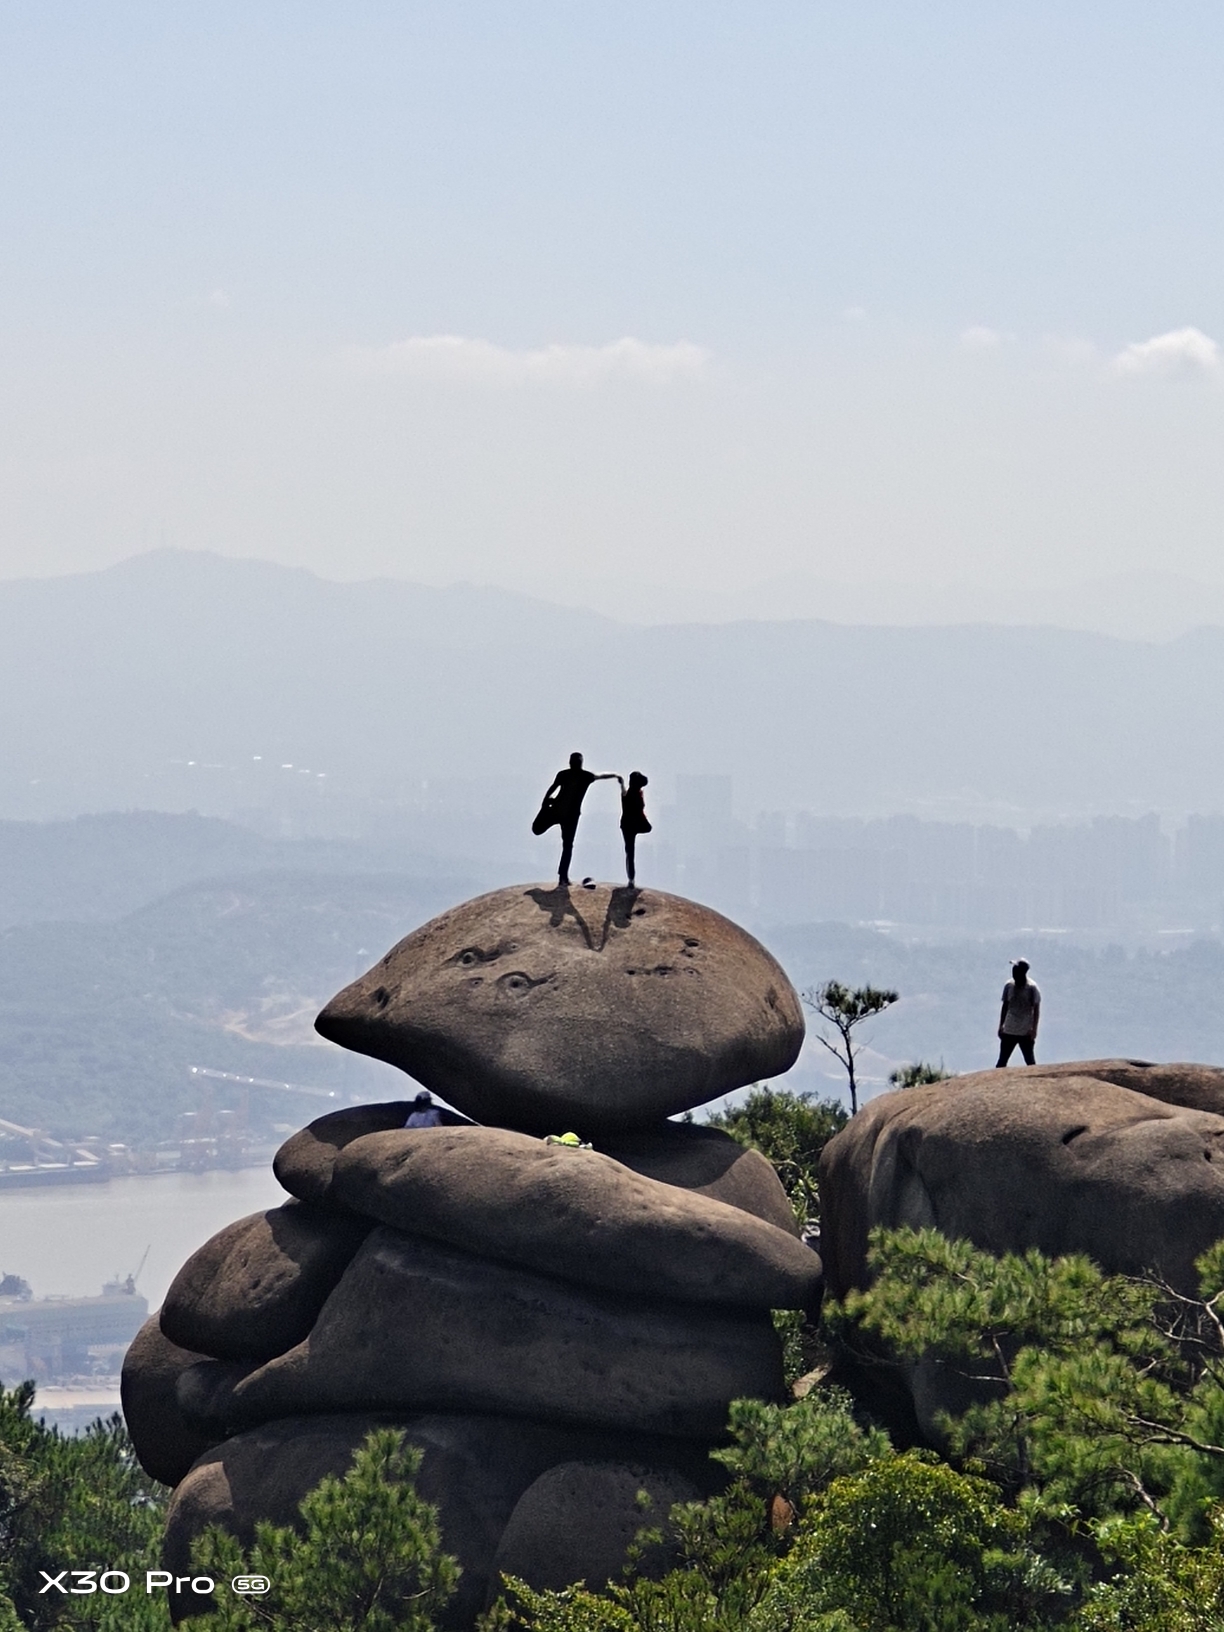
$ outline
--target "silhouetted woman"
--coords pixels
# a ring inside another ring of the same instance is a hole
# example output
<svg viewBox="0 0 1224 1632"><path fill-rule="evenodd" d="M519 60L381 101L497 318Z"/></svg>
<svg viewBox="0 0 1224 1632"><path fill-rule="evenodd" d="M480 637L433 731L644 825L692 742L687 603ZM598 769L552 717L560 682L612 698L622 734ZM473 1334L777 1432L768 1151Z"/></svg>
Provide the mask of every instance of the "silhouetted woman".
<svg viewBox="0 0 1224 1632"><path fill-rule="evenodd" d="M643 790L648 784L648 778L636 770L630 776L627 789L622 777L617 778L621 788L621 830L624 841L628 884L631 888L635 886L635 848L637 835L652 832L651 824L645 815Z"/></svg>

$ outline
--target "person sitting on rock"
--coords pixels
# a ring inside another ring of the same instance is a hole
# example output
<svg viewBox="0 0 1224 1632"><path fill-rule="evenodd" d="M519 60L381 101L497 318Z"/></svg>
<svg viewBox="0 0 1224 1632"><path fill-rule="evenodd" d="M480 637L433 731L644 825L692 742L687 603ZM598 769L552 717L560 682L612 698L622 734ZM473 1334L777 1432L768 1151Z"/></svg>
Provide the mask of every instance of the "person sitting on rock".
<svg viewBox="0 0 1224 1632"><path fill-rule="evenodd" d="M626 862L627 880L630 888L635 888L635 852L636 836L653 831L651 825L645 814L643 789L648 785L648 779L642 772L634 771L630 775L627 789L623 778L617 777L621 790L621 815L620 826L624 842Z"/></svg>
<svg viewBox="0 0 1224 1632"><path fill-rule="evenodd" d="M1041 994L1037 986L1028 979L1029 963L1021 958L1013 965L1012 978L1004 987L998 1033L1000 1048L997 1068L1006 1067L1016 1047L1020 1048L1026 1065L1035 1064L1035 1045L1040 1015Z"/></svg>
<svg viewBox="0 0 1224 1632"><path fill-rule="evenodd" d="M593 1149L592 1144L584 1143L576 1133L568 1132L560 1135L548 1135L543 1139L545 1144L572 1149Z"/></svg>
<svg viewBox="0 0 1224 1632"><path fill-rule="evenodd" d="M590 785L597 780L613 779L617 773L591 773L584 768L582 753L574 752L570 756L568 769L558 772L546 793L538 824L547 809L552 820L560 826L562 843L558 880L560 886L569 887L569 867L583 800Z"/></svg>
<svg viewBox="0 0 1224 1632"><path fill-rule="evenodd" d="M431 1093L422 1090L416 1097L413 1103L413 1108L406 1120L404 1126L410 1129L439 1127L443 1125L442 1113L433 1103Z"/></svg>

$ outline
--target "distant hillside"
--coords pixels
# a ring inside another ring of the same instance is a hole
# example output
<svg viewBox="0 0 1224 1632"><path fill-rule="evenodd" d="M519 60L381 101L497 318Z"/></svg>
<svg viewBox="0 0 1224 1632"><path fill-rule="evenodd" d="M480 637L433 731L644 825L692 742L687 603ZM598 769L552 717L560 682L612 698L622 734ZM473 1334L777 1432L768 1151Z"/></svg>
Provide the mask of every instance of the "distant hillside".
<svg viewBox="0 0 1224 1632"><path fill-rule="evenodd" d="M193 1064L388 1099L398 1093L401 1074L324 1043L312 1031L313 1016L325 1000L401 936L454 900L453 888L396 876L280 873L235 876L187 886L116 922L32 924L0 933L0 1117L62 1133L144 1142L173 1135L179 1111L195 1106L198 1091L186 1071ZM308 1102L266 1097L254 1104L255 1113L300 1123L319 1111Z"/></svg>
<svg viewBox="0 0 1224 1632"><path fill-rule="evenodd" d="M343 833L353 812L382 809L450 778L463 782L454 804L492 808L497 779L515 779L527 806L567 750L581 745L598 768L642 765L665 797L674 772L730 772L747 807L869 812L957 804L1024 812L1224 809L1224 630L1201 630L1161 646L1042 628L854 628L811 622L631 627L492 589L432 589L396 582L333 584L296 570L199 554L152 553L98 574L0 585L0 814L21 818L128 808L297 813L305 830ZM505 822L450 838L448 816L441 837L480 855Z"/></svg>
<svg viewBox="0 0 1224 1632"><path fill-rule="evenodd" d="M115 922L25 924L0 933L0 1117L69 1134L92 1133L139 1144L173 1135L179 1113L198 1104L198 1089L186 1071L192 1063L378 1099L401 1095L407 1079L392 1069L321 1042L310 1029L318 1006L410 929L469 892L465 886L393 875L273 871L192 883ZM1024 947L1046 999L1039 1058L1081 1058L1122 1053L1158 1059L1224 1060L1224 945L1204 941L1164 953L1088 949L1053 937L1030 937ZM874 1053L863 1072L882 1086L890 1064L922 1057L961 1071L993 1063L999 994L1016 945L995 940L910 945L871 930L821 924L776 930L765 937L799 987L835 978L894 986L903 999L868 1030ZM828 1094L841 1086L835 1068L811 1039L792 1085ZM266 1094L252 1101L256 1118L299 1124L318 1112L317 1103Z"/></svg>
<svg viewBox="0 0 1224 1632"><path fill-rule="evenodd" d="M391 847L321 840L275 840L228 821L195 814L134 811L47 822L0 821L0 931L17 924L65 920L82 923L122 917L186 885L214 878L276 870L319 873L394 873L403 871L405 858ZM472 871L453 874L448 888L461 891L472 883Z"/></svg>

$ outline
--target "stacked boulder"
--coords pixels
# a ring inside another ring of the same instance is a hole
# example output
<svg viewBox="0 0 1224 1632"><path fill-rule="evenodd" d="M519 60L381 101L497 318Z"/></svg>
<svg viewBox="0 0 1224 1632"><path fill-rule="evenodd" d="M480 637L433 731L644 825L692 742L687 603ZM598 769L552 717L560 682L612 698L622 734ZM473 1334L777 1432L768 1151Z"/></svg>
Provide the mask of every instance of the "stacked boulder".
<svg viewBox="0 0 1224 1632"><path fill-rule="evenodd" d="M463 1112L439 1128L404 1128L410 1102L355 1107L322 1118L288 1140L273 1164L288 1203L229 1226L190 1259L126 1357L123 1407L142 1465L176 1489L167 1521L166 1568L185 1574L192 1539L213 1522L249 1540L258 1519L293 1523L302 1497L327 1473L342 1474L370 1428L392 1423L424 1454L417 1486L439 1509L444 1542L464 1568L448 1624L468 1626L508 1572L544 1587L615 1576L643 1517L638 1491L650 1495L654 1517L715 1487L708 1451L722 1438L731 1399L784 1397L781 1357L770 1309L817 1309L822 1283L821 1261L797 1236L787 1197L767 1161L713 1129L666 1118L793 1064L804 1036L801 1007L783 971L755 940L713 911L657 891L509 888L471 901L416 931L325 1008L316 1025L327 1039L395 1064ZM544 1138L576 1132L580 1147Z"/></svg>
<svg viewBox="0 0 1224 1632"><path fill-rule="evenodd" d="M829 1294L839 1298L869 1282L868 1245L872 1228L929 1227L998 1255L1035 1248L1049 1256L1083 1252L1112 1274L1154 1274L1186 1296L1197 1293L1196 1259L1224 1235L1224 1068L1118 1059L985 1071L885 1095L873 1100L826 1146L821 1158L822 1250ZM844 1379L873 1405L900 1435L939 1444L941 1413L960 1414L975 1396L958 1374L931 1355L891 1370L878 1362L859 1368L848 1354Z"/></svg>

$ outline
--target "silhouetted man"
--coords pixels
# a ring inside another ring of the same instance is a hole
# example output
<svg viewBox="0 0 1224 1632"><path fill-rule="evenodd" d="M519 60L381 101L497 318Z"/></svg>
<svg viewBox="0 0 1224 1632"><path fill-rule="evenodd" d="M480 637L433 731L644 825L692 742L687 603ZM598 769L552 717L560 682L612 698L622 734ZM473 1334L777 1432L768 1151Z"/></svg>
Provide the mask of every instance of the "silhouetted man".
<svg viewBox="0 0 1224 1632"><path fill-rule="evenodd" d="M1013 964L1012 979L1004 986L998 1034L1001 1046L996 1069L1007 1065L1015 1048L1019 1045L1026 1065L1035 1064L1035 1046L1040 1016L1041 995L1037 986L1028 980L1029 963L1022 959Z"/></svg>
<svg viewBox="0 0 1224 1632"><path fill-rule="evenodd" d="M561 827L562 849L559 867L559 885L568 886L570 882L568 873L583 800L590 785L597 780L613 779L616 773L595 774L584 769L582 753L571 753L568 769L558 772L543 799L551 817Z"/></svg>

